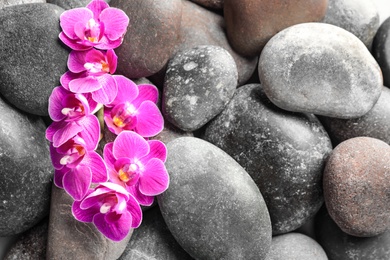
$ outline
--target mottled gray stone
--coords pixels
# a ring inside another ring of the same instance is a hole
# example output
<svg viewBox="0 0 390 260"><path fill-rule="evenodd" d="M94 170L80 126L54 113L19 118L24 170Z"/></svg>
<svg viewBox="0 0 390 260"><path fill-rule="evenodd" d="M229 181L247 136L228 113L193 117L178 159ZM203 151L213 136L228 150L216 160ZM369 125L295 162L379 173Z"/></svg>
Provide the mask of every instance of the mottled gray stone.
<svg viewBox="0 0 390 260"><path fill-rule="evenodd" d="M46 249L48 226L48 218L42 221L37 225L27 231L21 235L18 239L10 248L4 258L4 260L46 260Z"/></svg>
<svg viewBox="0 0 390 260"><path fill-rule="evenodd" d="M334 146L350 138L361 136L366 136L376 138L390 144L390 89L383 87L381 95L377 102L374 106L368 113L361 117L353 119L342 119L326 117L319 117L320 120L330 136Z"/></svg>
<svg viewBox="0 0 390 260"><path fill-rule="evenodd" d="M192 132L185 132L168 122L170 121L165 120L164 123L164 127L162 131L157 135L151 138L152 139L159 140L166 144L167 143L171 141L180 137L192 137L194 136Z"/></svg>
<svg viewBox="0 0 390 260"><path fill-rule="evenodd" d="M226 50L217 46L203 45L179 52L170 60L165 77L163 92L163 103L162 110L166 119L176 126L185 131L193 131L200 128L222 111L233 95L237 85L237 69L233 58Z"/></svg>
<svg viewBox="0 0 390 260"><path fill-rule="evenodd" d="M386 143L380 140L369 137L356 137L347 140L339 144L331 153L325 167L323 179L323 184L325 203L331 217L344 232L354 236L367 237L378 235L390 229L390 146Z"/></svg>
<svg viewBox="0 0 390 260"><path fill-rule="evenodd" d="M380 24L379 14L377 9L375 5L372 1L360 0L328 0L328 8L325 16L322 22L335 25L344 29L352 33L356 36L370 49L374 37L378 29Z"/></svg>
<svg viewBox="0 0 390 260"><path fill-rule="evenodd" d="M70 9L82 7L86 7L92 0L47 0L47 3L50 3L55 4L67 10ZM110 3L110 0L105 0L105 2Z"/></svg>
<svg viewBox="0 0 390 260"><path fill-rule="evenodd" d="M288 260L286 259L295 260L329 260L325 252L321 246L313 239L305 235L298 233L294 233L294 232L276 236L272 238L271 248L266 260Z"/></svg>
<svg viewBox="0 0 390 260"><path fill-rule="evenodd" d="M384 82L384 86L390 86L390 18L387 18L382 24L379 28L376 34L373 42L372 51L373 55L377 61L381 68L383 74Z"/></svg>
<svg viewBox="0 0 390 260"><path fill-rule="evenodd" d="M363 43L351 33L339 27L323 23L306 23L292 26L275 35L267 44L261 54L259 62L259 77L267 95L273 103L286 110L297 112L305 112L332 117L349 119L362 116L370 110L379 98L383 84L382 74L379 66Z"/></svg>
<svg viewBox="0 0 390 260"><path fill-rule="evenodd" d="M188 260L193 259L181 247L170 232L164 220L158 207L156 207L144 213L142 223L140 227L134 230L132 237L119 260L154 260L158 259L165 260Z"/></svg>
<svg viewBox="0 0 390 260"><path fill-rule="evenodd" d="M49 153L49 145L45 138L45 132L46 128L41 118L23 113L6 103L0 98L0 192L0 236L9 236L23 232L35 225L49 213L50 191L50 187L52 179L52 166Z"/></svg>
<svg viewBox="0 0 390 260"><path fill-rule="evenodd" d="M158 202L165 221L172 234L182 247L195 259L264 259L269 250L271 239L271 225L268 211L261 194L253 181L243 168L222 150L203 140L192 137L182 137L169 142L167 146L169 155L166 164L167 169L170 175L170 188L158 197Z"/></svg>
<svg viewBox="0 0 390 260"><path fill-rule="evenodd" d="M377 236L367 238L351 236L343 232L331 218L324 208L324 209L320 211L316 218L316 223L315 228L317 240L323 248L328 256L329 260L386 260L390 259L390 231L389 231Z"/></svg>
<svg viewBox="0 0 390 260"><path fill-rule="evenodd" d="M0 9L8 6L24 4L33 3L46 3L46 1L44 0L0 0Z"/></svg>
<svg viewBox="0 0 390 260"><path fill-rule="evenodd" d="M316 213L323 203L322 188L322 173L325 161L332 148L330 140L323 127L315 116L310 114L293 113L279 109L268 100L259 84L251 84L238 88L233 98L224 111L208 124L205 130L204 138L229 154L251 175L264 197L270 214L274 235L289 232L296 229L302 225Z"/></svg>
<svg viewBox="0 0 390 260"><path fill-rule="evenodd" d="M30 113L44 116L48 115L48 99L54 87L58 86L60 77L66 70L66 65L68 53L64 46L59 43L58 36L60 32L59 21L60 14L65 10L55 5L44 3L34 3L11 6L6 8L0 9L0 79L0 91L3 96L13 104L20 109Z"/></svg>

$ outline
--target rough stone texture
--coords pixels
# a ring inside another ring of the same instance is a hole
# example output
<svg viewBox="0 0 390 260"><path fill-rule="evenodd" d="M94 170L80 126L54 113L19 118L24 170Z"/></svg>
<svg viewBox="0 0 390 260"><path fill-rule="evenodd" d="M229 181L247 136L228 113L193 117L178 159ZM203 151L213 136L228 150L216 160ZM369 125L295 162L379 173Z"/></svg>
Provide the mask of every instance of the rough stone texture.
<svg viewBox="0 0 390 260"><path fill-rule="evenodd" d="M326 12L328 0L297 0L293 1L277 0L272 1L262 0L224 0L224 15L226 22L227 35L231 44L236 51L246 56L252 56L259 55L264 46L269 40L273 36L280 31L290 26L301 23L310 22L316 22L321 20L324 16Z"/></svg>
<svg viewBox="0 0 390 260"><path fill-rule="evenodd" d="M81 7L85 7L93 0L47 0L47 3L50 3L55 4L65 9L71 9ZM110 3L110 0L105 0L105 2Z"/></svg>
<svg viewBox="0 0 390 260"><path fill-rule="evenodd" d="M190 0L193 2L208 8L217 9L222 9L223 7L224 0Z"/></svg>
<svg viewBox="0 0 390 260"><path fill-rule="evenodd" d="M320 120L330 136L334 146L350 138L361 136L366 136L376 138L390 144L390 89L383 87L381 95L377 102L369 112L363 116L355 119L342 119L326 117L319 117Z"/></svg>
<svg viewBox="0 0 390 260"><path fill-rule="evenodd" d="M340 27L352 33L356 36L370 49L374 37L378 29L380 24L379 15L378 11L375 5L372 1L360 0L328 0L328 8L325 16L322 21L322 22L335 25Z"/></svg>
<svg viewBox="0 0 390 260"><path fill-rule="evenodd" d="M259 188L266 202L271 218L274 235L289 232L296 229L302 225L316 213L323 203L322 188L322 173L326 158L332 149L330 139L315 115L294 113L282 110L273 105L266 97L259 84L252 84L240 87L227 107L205 128L204 139L214 144L232 156L251 176Z"/></svg>
<svg viewBox="0 0 390 260"><path fill-rule="evenodd" d="M119 260L154 260L158 259L171 260L189 260L193 258L184 251L170 232L166 224L165 223L158 207L155 207L144 214L142 223L140 227L134 230L132 237L125 250Z"/></svg>
<svg viewBox="0 0 390 260"><path fill-rule="evenodd" d="M41 118L23 113L6 103L0 97L0 197L0 236L8 236L24 232L36 224L49 213L50 191L50 187L52 179L52 166L49 153L49 145L45 138L45 126Z"/></svg>
<svg viewBox="0 0 390 260"><path fill-rule="evenodd" d="M162 110L166 119L179 128L185 131L193 131L198 129L204 125L222 111L233 95L237 85L237 69L234 60L226 50L217 46L203 45L194 48L179 52L170 60L165 77L163 92Z"/></svg>
<svg viewBox="0 0 390 260"><path fill-rule="evenodd" d="M132 235L132 229L126 238L119 242L113 242L102 235L92 223L85 223L77 221L72 215L71 208L73 201L71 197L63 190L58 188L53 183L52 190L49 226L46 259L65 259L69 260L90 259L102 260L119 258L124 251Z"/></svg>
<svg viewBox="0 0 390 260"><path fill-rule="evenodd" d="M59 16L65 10L55 5L44 3L22 4L0 9L0 91L3 96L13 104L20 109L30 113L44 116L47 115L48 99L52 91L59 83L60 76L66 71L66 65L68 53L64 46L59 43L58 36L60 32L59 23Z"/></svg>
<svg viewBox="0 0 390 260"><path fill-rule="evenodd" d="M0 9L6 7L14 5L26 4L33 3L46 3L46 1L44 0L0 0Z"/></svg>
<svg viewBox="0 0 390 260"><path fill-rule="evenodd" d="M183 12L181 22L180 39L178 44L175 49L176 51L189 49L201 45L214 45L219 46L227 50L232 56L236 62L238 73L238 84L243 85L251 76L256 69L258 58L258 56L244 57L233 50L228 41L225 31L225 21L223 17L189 1L182 1L183 7Z"/></svg>
<svg viewBox="0 0 390 260"><path fill-rule="evenodd" d="M4 260L42 260L46 259L46 246L47 242L48 222L48 218L42 221L37 225L32 228L21 235L18 239L10 248L4 258Z"/></svg>
<svg viewBox="0 0 390 260"><path fill-rule="evenodd" d="M267 208L261 194L253 181L243 168L222 150L203 140L191 137L181 137L167 144L169 155L166 164L167 169L170 174L170 188L158 197L158 202L165 221L172 234L182 247L195 259L264 259L269 250L271 239L271 225Z"/></svg>
<svg viewBox="0 0 390 260"><path fill-rule="evenodd" d="M265 92L272 102L283 109L296 112L305 112L332 117L349 119L363 116L372 108L379 98L383 84L382 74L379 66L363 43L355 36L342 28L328 24L320 23L306 23L292 26L275 35L267 44L263 50L259 62L259 76Z"/></svg>
<svg viewBox="0 0 390 260"><path fill-rule="evenodd" d="M384 232L390 228L390 146L384 142L374 138L366 137L356 137L345 141L338 145L333 151L329 158L324 171L323 184L325 203L331 217L344 232L354 236L365 237L375 236Z"/></svg>
<svg viewBox="0 0 390 260"><path fill-rule="evenodd" d="M383 74L384 82L384 86L390 86L390 18L387 18L379 28L375 36L373 43L372 51L373 55L377 61L381 68Z"/></svg>
<svg viewBox="0 0 390 260"><path fill-rule="evenodd" d="M157 135L151 138L152 139L160 140L161 141L166 144L171 141L180 137L192 137L194 136L192 132L185 132L168 122L170 121L165 120L164 123L164 129Z"/></svg>
<svg viewBox="0 0 390 260"><path fill-rule="evenodd" d="M279 235L272 238L271 248L266 260L284 260L288 259L295 260L329 260L323 248L313 239L305 235L298 233L289 233L287 234Z"/></svg>
<svg viewBox="0 0 390 260"><path fill-rule="evenodd" d="M390 231L389 231L377 236L367 238L351 236L343 232L334 222L324 208L322 209L316 218L315 229L317 240L323 248L328 256L329 260L386 260L390 259Z"/></svg>
<svg viewBox="0 0 390 260"><path fill-rule="evenodd" d="M130 17L130 22L122 44L115 51L118 56L118 68L116 73L124 75L129 78L135 78L146 77L156 73L164 67L173 53L175 47L178 43L182 10L181 0L168 0L164 1L146 0L110 0L110 6L122 9Z"/></svg>

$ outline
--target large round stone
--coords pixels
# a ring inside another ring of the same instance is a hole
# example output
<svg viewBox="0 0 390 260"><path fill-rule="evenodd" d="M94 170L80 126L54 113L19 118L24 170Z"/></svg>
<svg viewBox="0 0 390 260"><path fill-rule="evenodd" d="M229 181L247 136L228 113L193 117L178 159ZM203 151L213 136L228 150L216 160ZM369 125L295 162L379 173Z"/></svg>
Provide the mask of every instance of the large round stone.
<svg viewBox="0 0 390 260"><path fill-rule="evenodd" d="M387 18L382 24L379 28L376 34L373 42L372 51L373 55L377 61L381 68L383 73L384 83L385 86L390 86L390 18Z"/></svg>
<svg viewBox="0 0 390 260"><path fill-rule="evenodd" d="M0 0L0 8L8 7L8 6L24 4L33 3L46 3L46 1L44 0Z"/></svg>
<svg viewBox="0 0 390 260"><path fill-rule="evenodd" d="M293 113L279 109L268 100L259 84L252 84L239 87L229 105L206 127L204 138L229 154L251 175L265 199L271 218L273 234L287 233L298 228L314 215L323 203L322 186L322 173L325 161L332 148L329 137L316 117L311 114L305 114Z"/></svg>
<svg viewBox="0 0 390 260"><path fill-rule="evenodd" d="M366 137L356 137L345 141L339 144L332 152L326 164L323 180L323 185L325 202L330 215L335 222L344 232L354 236L365 237L375 236L384 232L390 228L390 146L384 142L374 138Z"/></svg>
<svg viewBox="0 0 390 260"><path fill-rule="evenodd" d="M213 145L203 140L192 137L183 137L171 141L167 145L169 155L166 164L167 169L170 175L170 188L158 197L158 202L165 221L170 231L182 247L195 259L265 259L271 243L271 225L268 211L260 191L245 170L227 154Z"/></svg>
<svg viewBox="0 0 390 260"><path fill-rule="evenodd" d="M273 103L286 110L297 112L305 112L332 117L345 118L352 118L359 117L365 114L374 106L380 95L383 84L381 69L364 44L353 34L337 26L321 23L307 23L292 26L282 31L273 37L264 48L259 61L259 76L267 95Z"/></svg>

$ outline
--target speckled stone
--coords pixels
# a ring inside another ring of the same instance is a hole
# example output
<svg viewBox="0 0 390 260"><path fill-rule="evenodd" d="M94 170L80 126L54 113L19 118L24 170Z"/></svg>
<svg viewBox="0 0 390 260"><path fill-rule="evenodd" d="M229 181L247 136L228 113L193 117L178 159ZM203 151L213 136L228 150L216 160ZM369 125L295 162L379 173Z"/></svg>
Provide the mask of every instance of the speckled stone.
<svg viewBox="0 0 390 260"><path fill-rule="evenodd" d="M49 145L45 138L45 134L46 126L40 117L25 114L6 103L0 98L0 198L0 236L9 236L24 232L35 225L49 213L50 195L50 189L53 172L49 152Z"/></svg>
<svg viewBox="0 0 390 260"><path fill-rule="evenodd" d="M48 116L48 99L54 87L58 86L60 77L66 70L66 65L68 53L64 46L59 43L58 36L60 32L59 21L60 14L65 10L55 5L44 3L34 3L11 6L6 8L0 9L0 41L1 45L0 52L0 91L3 96L13 104L20 109L30 113L44 116Z"/></svg>
<svg viewBox="0 0 390 260"><path fill-rule="evenodd" d="M214 144L232 156L251 176L259 188L266 202L271 218L273 234L280 234L289 232L298 228L302 225L316 213L323 203L322 186L322 173L325 161L332 148L329 137L316 117L311 114L293 113L279 109L268 100L259 84L252 84L239 87L229 105L205 128L204 139Z"/></svg>
<svg viewBox="0 0 390 260"><path fill-rule="evenodd" d="M173 53L175 47L178 43L182 10L182 5L180 0L168 0L164 1L146 0L110 0L110 6L122 9L129 17L130 21L122 45L115 50L118 57L118 67L116 73L124 75L129 78L135 78L146 77L156 73L164 67Z"/></svg>
<svg viewBox="0 0 390 260"><path fill-rule="evenodd" d="M271 248L266 260L284 260L288 259L297 260L329 260L325 252L321 246L313 239L305 235L298 233L291 232L286 234L275 236L272 239Z"/></svg>
<svg viewBox="0 0 390 260"><path fill-rule="evenodd" d="M363 116L372 108L379 98L383 84L382 74L379 66L366 47L356 36L341 28L333 25L321 23L307 23L292 26L275 35L267 44L261 54L259 62L259 78L269 99L282 109L297 112L304 112L333 117L349 119Z"/></svg>
<svg viewBox="0 0 390 260"><path fill-rule="evenodd" d="M0 0L0 9L8 6L24 4L33 3L46 3L46 1L44 0Z"/></svg>
<svg viewBox="0 0 390 260"><path fill-rule="evenodd" d="M115 259L119 258L124 251L132 235L132 229L126 238L119 242L113 242L102 235L92 223L85 223L77 221L73 216L71 210L73 200L64 190L57 188L53 183L52 190L49 224L47 250L46 258L51 260L64 259L70 260L91 259L98 260Z"/></svg>
<svg viewBox="0 0 390 260"><path fill-rule="evenodd" d="M377 102L369 112L363 116L355 119L342 119L326 117L319 117L320 120L329 134L334 145L335 146L343 141L354 137L365 136L376 138L390 144L390 89L383 87L381 95Z"/></svg>
<svg viewBox="0 0 390 260"><path fill-rule="evenodd" d="M223 7L224 0L190 0L193 2L208 8L215 9L222 9Z"/></svg>
<svg viewBox="0 0 390 260"><path fill-rule="evenodd" d="M70 9L82 7L86 7L92 0L47 0L47 3L50 3L55 4L65 9ZM109 3L111 1L109 0L105 0L105 2Z"/></svg>
<svg viewBox="0 0 390 260"><path fill-rule="evenodd" d="M344 232L354 236L365 237L375 236L384 232L390 228L390 146L384 142L374 138L366 137L357 137L347 140L339 144L332 152L325 167L323 179L323 184L325 203L331 217Z"/></svg>
<svg viewBox="0 0 390 260"><path fill-rule="evenodd" d="M356 36L370 49L374 37L379 27L379 14L377 9L375 5L372 1L360 0L328 0L328 8L325 16L322 21L322 22L335 25L340 27L352 33Z"/></svg>
<svg viewBox="0 0 390 260"><path fill-rule="evenodd" d="M222 111L233 95L237 85L237 71L235 61L226 50L217 46L203 45L194 48L179 52L170 60L165 77L163 93L162 111L166 119L179 128L185 131L193 131L200 128Z"/></svg>
<svg viewBox="0 0 390 260"><path fill-rule="evenodd" d="M384 86L390 86L390 18L387 18L382 24L379 28L376 34L373 42L372 51L373 55L377 61L380 66L382 70L384 81Z"/></svg>
<svg viewBox="0 0 390 260"><path fill-rule="evenodd" d="M159 140L166 144L167 143L181 137L192 137L194 136L192 132L187 132L183 131L170 123L169 121L165 120L164 123L164 127L162 131L157 135L151 138L152 139Z"/></svg>
<svg viewBox="0 0 390 260"><path fill-rule="evenodd" d="M189 260L193 258L184 251L170 232L164 220L158 207L155 207L144 214L141 226L134 230L132 237L122 255L118 260L154 260L158 259L175 260Z"/></svg>
<svg viewBox="0 0 390 260"><path fill-rule="evenodd" d="M261 194L254 182L243 168L222 150L203 140L192 137L182 137L169 142L167 146L169 155L166 164L167 169L170 175L170 188L157 198L164 219L171 233L183 248L195 259L265 259L271 243L271 225L268 211Z"/></svg>
<svg viewBox="0 0 390 260"><path fill-rule="evenodd" d="M5 255L4 260L42 260L46 259L46 249L48 226L48 218L46 218L38 224L21 235L18 239L10 248Z"/></svg>
<svg viewBox="0 0 390 260"><path fill-rule="evenodd" d="M246 56L254 56L259 55L264 46L269 40L273 36L280 31L290 26L301 23L310 22L316 22L321 20L324 16L326 12L328 0L297 0L293 1L277 0L270 1L264 0L224 0L224 15L226 22L227 35L231 44L236 51Z"/></svg>
<svg viewBox="0 0 390 260"><path fill-rule="evenodd" d="M321 210L316 219L315 231L318 243L322 246L330 260L386 260L390 259L390 230L380 235L372 237L357 237L346 234L340 229L325 210Z"/></svg>

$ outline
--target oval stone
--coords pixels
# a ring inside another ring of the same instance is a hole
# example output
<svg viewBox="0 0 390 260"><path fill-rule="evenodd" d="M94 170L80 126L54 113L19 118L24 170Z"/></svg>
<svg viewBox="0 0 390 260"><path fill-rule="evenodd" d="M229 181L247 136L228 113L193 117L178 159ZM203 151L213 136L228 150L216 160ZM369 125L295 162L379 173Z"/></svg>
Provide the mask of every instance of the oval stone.
<svg viewBox="0 0 390 260"><path fill-rule="evenodd" d="M58 86L60 77L66 70L68 51L58 40L58 36L60 32L59 22L59 18L64 9L52 4L42 3L35 3L31 4L16 5L0 9L0 40L1 44L0 53L0 92L6 99L20 109L32 114L48 116L48 99L54 87Z"/></svg>
<svg viewBox="0 0 390 260"><path fill-rule="evenodd" d="M166 119L176 126L185 131L193 131L198 129L204 125L222 111L233 95L237 85L237 71L235 61L226 50L218 46L203 45L194 48L179 52L170 60L165 77L163 92L163 102L162 110Z"/></svg>
<svg viewBox="0 0 390 260"><path fill-rule="evenodd" d="M0 0L0 9L8 6L24 4L33 3L46 3L46 1L44 0Z"/></svg>
<svg viewBox="0 0 390 260"><path fill-rule="evenodd" d="M313 239L308 236L298 233L291 232L286 234L275 236L272 239L270 252L267 256L266 260L284 260L288 259L311 260L329 260L323 248Z"/></svg>
<svg viewBox="0 0 390 260"><path fill-rule="evenodd" d="M328 160L324 171L323 184L325 203L331 217L344 232L354 236L365 237L375 236L384 232L390 228L390 146L381 140L369 137L356 137L347 140L339 144L332 152Z"/></svg>
<svg viewBox="0 0 390 260"><path fill-rule="evenodd" d="M182 137L169 142L167 146L169 155L165 165L170 175L170 187L163 194L158 196L158 202L164 219L171 233L183 248L195 259L265 259L271 243L271 225L267 208L259 190L245 170L227 154L213 145L203 140L192 137Z"/></svg>
<svg viewBox="0 0 390 260"><path fill-rule="evenodd" d="M47 3L50 3L55 4L67 10L70 9L82 7L86 7L91 1L92 0L47 0ZM103 0L108 3L111 1L109 0Z"/></svg>
<svg viewBox="0 0 390 260"><path fill-rule="evenodd" d="M359 117L365 114L372 108L379 98L383 84L381 69L364 44L353 34L339 27L333 25L320 23L306 23L292 26L275 35L267 44L261 54L259 62L259 77L267 95L273 103L283 109L296 112L305 112L332 117L343 118L352 118Z"/></svg>
<svg viewBox="0 0 390 260"><path fill-rule="evenodd" d="M390 86L390 16L382 24L379 28L374 38L372 49L373 56L374 56L381 68L383 73L384 83L385 86Z"/></svg>
<svg viewBox="0 0 390 260"><path fill-rule="evenodd" d="M46 126L40 117L24 114L0 99L0 175L0 236L9 236L23 232L35 225L49 213L50 195L50 190L53 172L49 151L49 144L45 138L45 134Z"/></svg>
<svg viewBox="0 0 390 260"><path fill-rule="evenodd" d="M204 139L214 144L232 156L251 175L265 199L270 215L274 235L290 232L300 227L317 212L323 203L322 186L322 173L326 159L332 148L330 140L322 125L314 115L308 114L293 113L279 109L269 101L259 84L251 84L238 88L233 98L226 108L213 120L208 124L205 130Z"/></svg>

